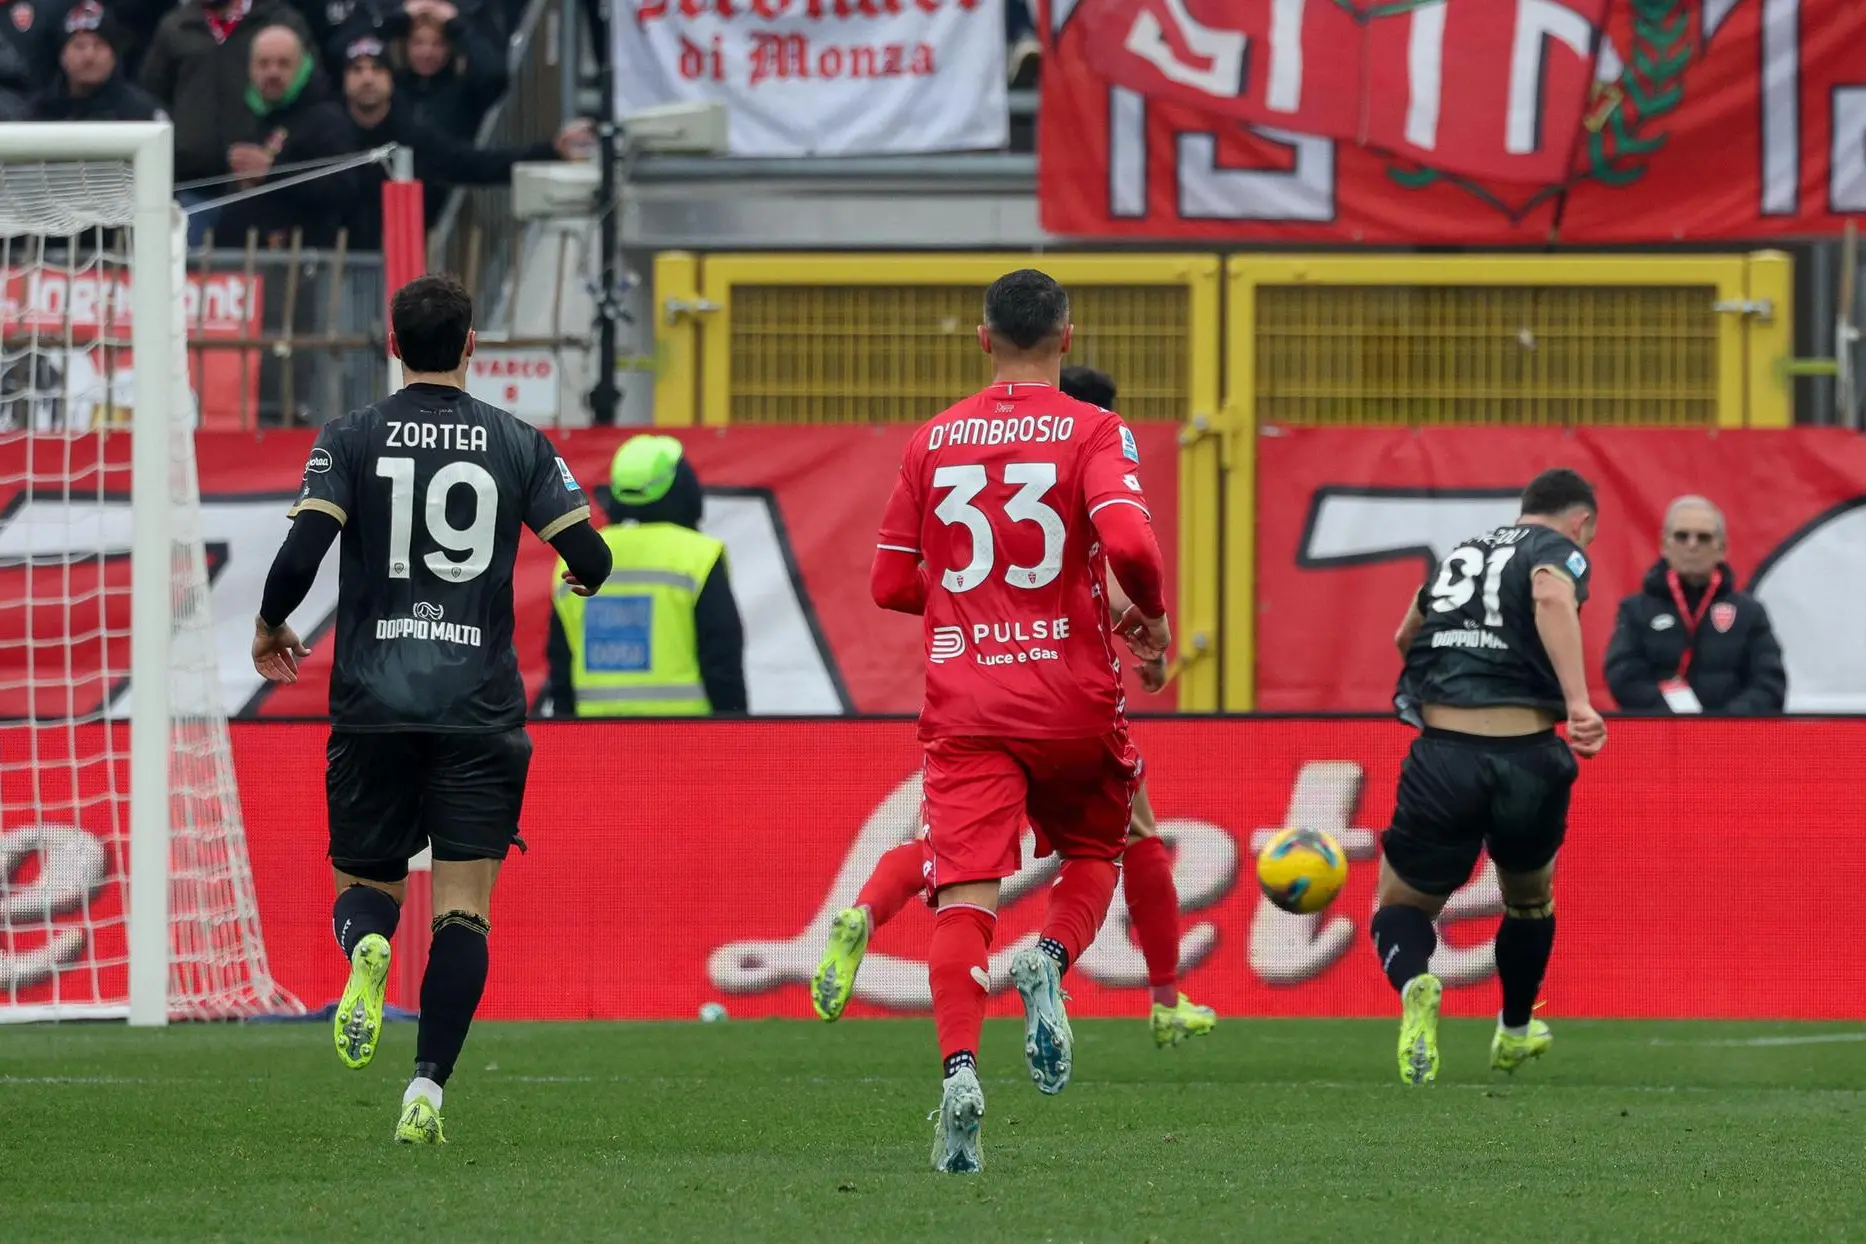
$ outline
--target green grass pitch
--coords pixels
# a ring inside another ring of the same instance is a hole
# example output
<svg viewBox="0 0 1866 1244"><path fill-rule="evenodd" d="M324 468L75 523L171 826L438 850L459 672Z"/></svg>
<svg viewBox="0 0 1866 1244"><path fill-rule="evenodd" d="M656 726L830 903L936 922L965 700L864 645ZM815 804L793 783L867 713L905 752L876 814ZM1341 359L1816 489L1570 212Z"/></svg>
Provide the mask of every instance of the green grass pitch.
<svg viewBox="0 0 1866 1244"><path fill-rule="evenodd" d="M934 1176L927 1164L938 1079L927 1022L730 1022L714 1025L479 1025L448 1093L444 1148L400 1148L389 1140L412 1050L413 1028L395 1024L373 1066L358 1074L340 1069L324 1025L184 1026L147 1034L104 1025L0 1029L0 1239L28 1241L652 1241L1278 1241L1833 1241L1866 1239L1866 1031L1825 1025L1557 1022L1555 1051L1511 1080L1486 1070L1487 1025L1447 1021L1440 1084L1415 1091L1397 1083L1390 1022L1225 1020L1212 1038L1156 1052L1141 1021L1078 1023L1077 1079L1063 1096L1042 1099L1023 1076L1018 1027L994 1020L984 1042L986 1172L972 1178Z"/></svg>

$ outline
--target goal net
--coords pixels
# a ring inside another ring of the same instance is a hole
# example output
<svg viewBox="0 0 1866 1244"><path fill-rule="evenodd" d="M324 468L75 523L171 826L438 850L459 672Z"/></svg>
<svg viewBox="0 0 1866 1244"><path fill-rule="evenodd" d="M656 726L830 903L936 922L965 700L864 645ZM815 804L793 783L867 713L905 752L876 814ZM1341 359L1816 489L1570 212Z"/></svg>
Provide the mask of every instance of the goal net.
<svg viewBox="0 0 1866 1244"><path fill-rule="evenodd" d="M0 805L0 1020L230 1018L304 1010L270 976L254 895L223 701L193 449L194 404L188 375L184 229L173 202L169 127L161 123L0 126Z"/></svg>

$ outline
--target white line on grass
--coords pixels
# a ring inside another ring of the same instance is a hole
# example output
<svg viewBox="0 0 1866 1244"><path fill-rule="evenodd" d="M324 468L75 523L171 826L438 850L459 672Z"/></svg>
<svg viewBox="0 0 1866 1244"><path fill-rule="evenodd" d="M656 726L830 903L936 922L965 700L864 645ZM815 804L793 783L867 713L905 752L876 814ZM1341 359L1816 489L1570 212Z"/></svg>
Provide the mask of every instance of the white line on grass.
<svg viewBox="0 0 1866 1244"><path fill-rule="evenodd" d="M1866 1042L1866 1031L1845 1032L1797 1035L1761 1036L1737 1039L1691 1040L1675 1040L1663 1038L1651 1038L1647 1044L1654 1046L1730 1048L1764 1048Z"/></svg>

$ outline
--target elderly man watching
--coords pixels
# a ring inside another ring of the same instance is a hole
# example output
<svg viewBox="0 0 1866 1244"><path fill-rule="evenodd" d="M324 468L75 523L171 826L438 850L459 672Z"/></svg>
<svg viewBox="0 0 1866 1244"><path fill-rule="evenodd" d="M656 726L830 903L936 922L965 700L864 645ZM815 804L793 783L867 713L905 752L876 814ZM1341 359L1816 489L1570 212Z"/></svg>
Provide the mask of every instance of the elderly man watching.
<svg viewBox="0 0 1866 1244"><path fill-rule="evenodd" d="M1724 559L1727 545L1724 515L1704 497L1685 496L1670 503L1660 533L1661 559L1646 575L1641 591L1621 600L1606 660L1606 682L1621 708L1632 713L1761 716L1783 713L1787 681L1781 651L1762 603L1737 588L1734 573Z"/></svg>

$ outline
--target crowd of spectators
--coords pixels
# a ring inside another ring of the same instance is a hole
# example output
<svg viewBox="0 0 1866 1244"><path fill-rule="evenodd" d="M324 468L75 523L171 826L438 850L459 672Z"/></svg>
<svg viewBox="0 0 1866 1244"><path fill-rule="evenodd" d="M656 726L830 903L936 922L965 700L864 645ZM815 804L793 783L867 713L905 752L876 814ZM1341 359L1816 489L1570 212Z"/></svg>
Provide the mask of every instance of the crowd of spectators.
<svg viewBox="0 0 1866 1244"><path fill-rule="evenodd" d="M295 229L306 246L329 246L345 230L352 249L376 249L382 237L380 184L388 174L380 161L290 184L213 208L213 200L287 181L296 168L399 144L413 151L415 175L425 183L430 225L452 186L504 183L518 160L580 158L593 146L588 122L571 123L550 144L488 149L475 146L474 131L506 88L508 30L524 7L513 0L93 0L15 0L0 27L0 120L91 121L169 119L174 126L177 195L190 209L190 242L198 244L210 228L223 243L284 245Z"/></svg>

